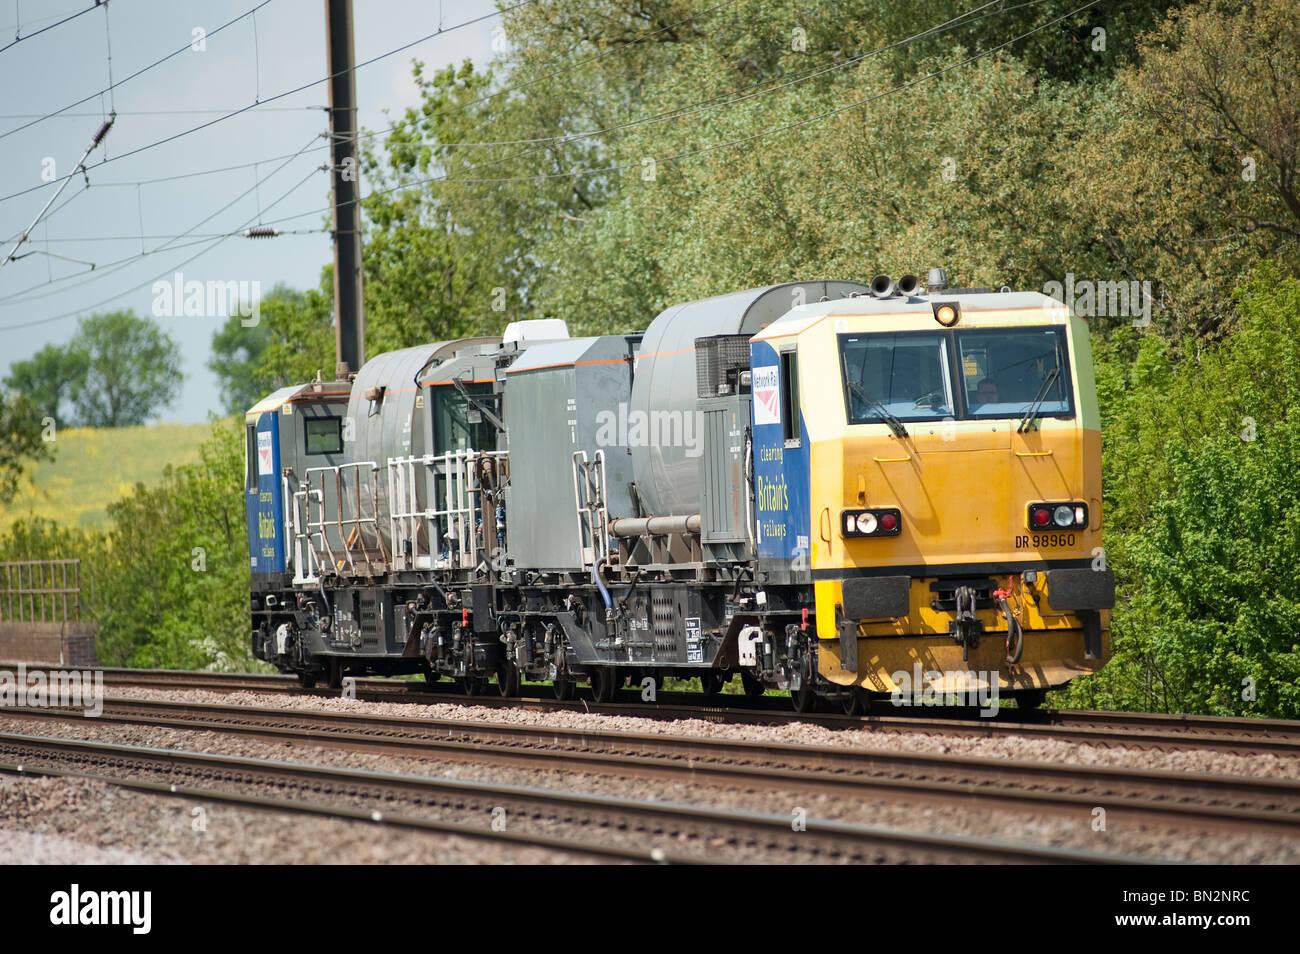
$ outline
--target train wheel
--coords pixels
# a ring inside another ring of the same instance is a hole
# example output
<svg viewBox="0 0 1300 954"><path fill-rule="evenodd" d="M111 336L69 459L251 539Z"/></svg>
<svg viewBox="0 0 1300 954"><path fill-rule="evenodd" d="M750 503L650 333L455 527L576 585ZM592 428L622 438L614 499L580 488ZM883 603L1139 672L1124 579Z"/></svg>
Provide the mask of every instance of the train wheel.
<svg viewBox="0 0 1300 954"><path fill-rule="evenodd" d="M791 701L796 712L803 713L813 712L816 708L818 698L812 687L807 686L797 690L791 690Z"/></svg>
<svg viewBox="0 0 1300 954"><path fill-rule="evenodd" d="M714 671L705 672L701 677L703 692L706 697L711 698L719 694L728 680L725 673Z"/></svg>
<svg viewBox="0 0 1300 954"><path fill-rule="evenodd" d="M847 694L843 695L841 700L844 713L851 716L855 716L863 714L866 709L865 701L861 692L855 687L850 687Z"/></svg>
<svg viewBox="0 0 1300 954"><path fill-rule="evenodd" d="M480 677L476 676L467 676L457 680L458 686L465 695L470 696L478 696L482 694L486 686L486 681Z"/></svg>
<svg viewBox="0 0 1300 954"><path fill-rule="evenodd" d="M566 673L559 673L553 681L553 689L556 699L563 701L571 700L574 696L575 686L574 680Z"/></svg>
<svg viewBox="0 0 1300 954"><path fill-rule="evenodd" d="M609 703L614 697L617 686L616 670L612 667L595 667L588 673L588 680L591 686L594 698L598 703Z"/></svg>
<svg viewBox="0 0 1300 954"><path fill-rule="evenodd" d="M1042 706L1046 700L1046 690L1026 690L1018 693L1015 697L1019 708L1026 709L1036 709Z"/></svg>
<svg viewBox="0 0 1300 954"><path fill-rule="evenodd" d="M512 662L505 662L497 673L499 693L503 697L514 697L519 695L521 676L518 666Z"/></svg>
<svg viewBox="0 0 1300 954"><path fill-rule="evenodd" d="M301 687L308 689L316 687L317 677L315 673L307 672L298 672L297 677Z"/></svg>
<svg viewBox="0 0 1300 954"><path fill-rule="evenodd" d="M424 671L424 680L427 687L432 688L437 688L441 681L441 674L431 668Z"/></svg>
<svg viewBox="0 0 1300 954"><path fill-rule="evenodd" d="M752 699L760 697L764 694L766 688L763 682L756 676L746 671L742 671L741 675L743 688L746 696Z"/></svg>

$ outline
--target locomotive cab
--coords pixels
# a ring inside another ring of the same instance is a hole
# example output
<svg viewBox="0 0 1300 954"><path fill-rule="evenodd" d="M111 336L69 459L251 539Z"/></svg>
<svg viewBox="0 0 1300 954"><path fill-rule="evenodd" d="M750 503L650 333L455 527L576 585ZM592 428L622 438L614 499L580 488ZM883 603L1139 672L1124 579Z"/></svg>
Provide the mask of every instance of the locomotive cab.
<svg viewBox="0 0 1300 954"><path fill-rule="evenodd" d="M853 706L861 695L910 693L922 688L963 697L1002 692L1036 703L1045 691L1100 667L1108 656L1108 612L1114 589L1101 546L1100 438L1086 325L1042 294L945 293L934 296L864 297L797 310L756 336L752 346L755 392L755 463L760 559L808 563L816 595L816 679Z"/></svg>
<svg viewBox="0 0 1300 954"><path fill-rule="evenodd" d="M304 481L309 469L340 466L344 458L344 438L348 430L346 411L349 385L348 381L320 382L283 388L259 402L245 414L245 497L251 572L252 647L255 656L265 659L286 658L298 652L293 624L296 612L295 586L310 569L305 543Z"/></svg>

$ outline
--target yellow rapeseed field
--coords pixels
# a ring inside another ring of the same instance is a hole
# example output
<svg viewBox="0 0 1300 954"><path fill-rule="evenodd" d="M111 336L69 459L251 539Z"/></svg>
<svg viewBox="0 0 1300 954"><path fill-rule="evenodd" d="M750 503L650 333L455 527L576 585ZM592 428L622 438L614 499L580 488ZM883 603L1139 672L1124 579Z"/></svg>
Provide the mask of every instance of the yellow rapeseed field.
<svg viewBox="0 0 1300 954"><path fill-rule="evenodd" d="M0 533L6 530L15 520L27 516L47 517L70 527L102 529L108 526L107 505L129 493L137 481L149 485L160 479L166 466L183 464L195 460L200 443L210 434L210 424L163 424L131 427L69 429L57 433L54 462L41 462L29 473L15 501L0 511Z"/></svg>

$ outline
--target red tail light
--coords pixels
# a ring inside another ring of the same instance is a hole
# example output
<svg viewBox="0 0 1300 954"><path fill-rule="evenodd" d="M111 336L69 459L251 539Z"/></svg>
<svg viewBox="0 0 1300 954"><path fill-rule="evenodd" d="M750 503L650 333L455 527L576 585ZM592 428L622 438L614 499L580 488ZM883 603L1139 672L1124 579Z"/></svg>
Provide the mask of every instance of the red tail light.
<svg viewBox="0 0 1300 954"><path fill-rule="evenodd" d="M1027 515L1028 528L1036 530L1049 529L1085 529L1088 525L1088 506L1080 502L1061 502L1059 503L1037 503L1029 505Z"/></svg>

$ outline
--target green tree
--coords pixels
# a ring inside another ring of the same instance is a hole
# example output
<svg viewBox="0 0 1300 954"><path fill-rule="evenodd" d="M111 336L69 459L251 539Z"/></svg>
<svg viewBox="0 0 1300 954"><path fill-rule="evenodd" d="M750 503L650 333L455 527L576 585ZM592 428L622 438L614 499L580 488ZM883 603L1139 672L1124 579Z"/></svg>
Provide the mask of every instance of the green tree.
<svg viewBox="0 0 1300 954"><path fill-rule="evenodd" d="M122 664L149 667L247 669L255 665L248 639L249 560L243 497L243 432L238 420L215 421L211 438L205 442L195 463L167 470L161 482L149 488L138 484L130 494L109 507L113 524L109 539L116 570L100 612L107 646Z"/></svg>
<svg viewBox="0 0 1300 954"><path fill-rule="evenodd" d="M387 156L369 152L363 165L371 190L363 204L368 227L365 255L365 290L368 349L371 353L425 342L500 331L509 320L524 317L539 268L536 248L565 217L579 217L601 202L602 187L573 177L547 178L597 160L597 145L584 141L568 147L516 144L561 133L564 119L546 112L555 101L555 89L531 85L526 94L494 92L494 72L476 71L469 61L427 75L419 62L413 71L424 99L420 109L409 109L386 140ZM481 140L504 140L504 144L483 146Z"/></svg>
<svg viewBox="0 0 1300 954"><path fill-rule="evenodd" d="M0 503L9 503L18 491L22 478L30 464L41 459L53 459L53 444L44 439L46 430L41 410L21 393L0 394Z"/></svg>
<svg viewBox="0 0 1300 954"><path fill-rule="evenodd" d="M335 345L332 323L332 268L326 267L320 288L299 291L279 283L260 303L258 325L245 326L240 316L232 315L214 335L208 366L218 377L226 413L241 414L267 394L279 387L312 379L319 370L327 379L333 374Z"/></svg>
<svg viewBox="0 0 1300 954"><path fill-rule="evenodd" d="M17 521L0 540L0 559L81 558L81 619L99 624L98 652L101 663L109 665L252 671L263 667L250 655L248 610L249 566L243 496L243 430L238 420L216 421L195 462L166 470L161 481L149 487L139 484L110 507L111 529L106 533L67 528L43 519Z"/></svg>
<svg viewBox="0 0 1300 954"><path fill-rule="evenodd" d="M23 393L42 412L69 426L73 426L72 413L62 414L65 404L69 406L76 392L84 381L88 364L86 352L78 348L51 344L45 346L30 359L13 363L4 384L9 389Z"/></svg>
<svg viewBox="0 0 1300 954"><path fill-rule="evenodd" d="M1245 5L1210 2L1190 6L1161 25L1143 44L1139 64L1122 72L1093 109L1089 129L1072 144L1067 176L1057 180L1070 218L1088 226L1104 256L1097 277L1152 280L1158 286L1161 302L1155 316L1157 330L1179 346L1230 331L1237 318L1231 306L1230 290L1261 260L1272 259L1294 274L1300 270L1300 205L1296 175L1300 157L1300 29L1293 0L1256 0Z"/></svg>
<svg viewBox="0 0 1300 954"><path fill-rule="evenodd" d="M73 400L80 426L115 427L143 424L158 412L171 405L179 394L183 377L181 370L181 352L177 343L151 319L137 317L130 311L117 311L82 319L69 348L72 352L85 355L85 376L77 385Z"/></svg>
<svg viewBox="0 0 1300 954"><path fill-rule="evenodd" d="M1232 297L1240 325L1229 337L1198 349L1186 345L1182 361L1173 360L1173 348L1155 335L1124 331L1101 341L1094 353L1103 426L1106 550L1119 590L1112 628L1114 657L1103 673L1071 685L1063 703L1072 706L1295 717L1298 711L1296 634L1300 599L1290 567L1297 557L1299 512L1294 475L1300 459L1300 282L1273 263L1263 263Z"/></svg>

